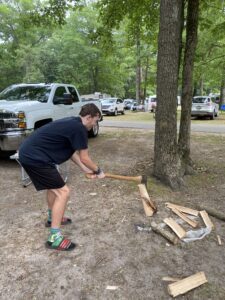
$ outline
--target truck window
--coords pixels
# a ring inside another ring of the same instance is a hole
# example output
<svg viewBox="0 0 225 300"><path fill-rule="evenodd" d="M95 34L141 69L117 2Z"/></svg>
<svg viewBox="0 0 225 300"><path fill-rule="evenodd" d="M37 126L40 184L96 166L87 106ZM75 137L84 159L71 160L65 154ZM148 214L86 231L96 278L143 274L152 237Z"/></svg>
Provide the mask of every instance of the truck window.
<svg viewBox="0 0 225 300"><path fill-rule="evenodd" d="M66 89L64 88L66 87L57 87L55 91L55 94L53 102L54 102L55 99L60 100L58 99L62 99L63 101L64 97L64 93L67 93Z"/></svg>
<svg viewBox="0 0 225 300"><path fill-rule="evenodd" d="M30 86L10 86L0 93L0 100L15 101L20 101L18 100L25 101L33 101L35 100L41 102L47 102L49 95L50 91L50 87L48 86L35 86L28 85Z"/></svg>
<svg viewBox="0 0 225 300"><path fill-rule="evenodd" d="M71 95L72 95L73 101L74 102L79 102L79 98L77 93L74 87L69 86L68 89Z"/></svg>

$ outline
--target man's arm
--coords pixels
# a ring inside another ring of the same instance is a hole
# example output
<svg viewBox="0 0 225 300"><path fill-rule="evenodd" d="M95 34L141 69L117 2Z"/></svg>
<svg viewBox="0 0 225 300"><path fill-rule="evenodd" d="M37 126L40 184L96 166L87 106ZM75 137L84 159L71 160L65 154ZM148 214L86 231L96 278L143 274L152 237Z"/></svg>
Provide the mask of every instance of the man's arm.
<svg viewBox="0 0 225 300"><path fill-rule="evenodd" d="M88 149L84 149L86 150L80 150L79 153L79 155L76 151L71 158L85 173L94 173L92 178L96 178L96 177L100 178L104 178L105 176L103 172L99 168L91 159L88 153ZM99 169L101 171L98 173Z"/></svg>
<svg viewBox="0 0 225 300"><path fill-rule="evenodd" d="M72 161L80 167L83 172L88 173L93 173L91 172L93 171L88 168L81 162L80 157L77 151L75 152L74 153L71 158Z"/></svg>

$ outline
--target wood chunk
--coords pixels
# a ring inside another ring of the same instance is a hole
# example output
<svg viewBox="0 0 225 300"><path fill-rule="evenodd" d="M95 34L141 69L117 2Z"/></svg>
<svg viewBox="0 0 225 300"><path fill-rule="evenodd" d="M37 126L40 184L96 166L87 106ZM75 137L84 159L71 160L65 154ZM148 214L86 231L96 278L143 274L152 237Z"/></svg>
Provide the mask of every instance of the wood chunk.
<svg viewBox="0 0 225 300"><path fill-rule="evenodd" d="M204 210L199 212L201 213L200 214L206 226L207 227L213 229L214 227L214 225L210 219L207 212Z"/></svg>
<svg viewBox="0 0 225 300"><path fill-rule="evenodd" d="M199 212L199 211L193 209L178 205L168 202L166 204L168 208L175 208L181 212L183 212L191 215L198 216Z"/></svg>
<svg viewBox="0 0 225 300"><path fill-rule="evenodd" d="M147 201L143 198L142 197L142 201L144 209L146 216L152 216L154 214L154 210L153 209Z"/></svg>
<svg viewBox="0 0 225 300"><path fill-rule="evenodd" d="M171 243L175 245L178 243L179 239L172 233L161 227L154 222L151 222L151 227L154 232L161 235L162 236L166 239Z"/></svg>
<svg viewBox="0 0 225 300"><path fill-rule="evenodd" d="M204 272L199 272L193 275L168 285L168 292L171 296L175 297L179 295L181 295L207 282L206 276L205 276Z"/></svg>
<svg viewBox="0 0 225 300"><path fill-rule="evenodd" d="M219 235L217 235L218 244L221 245L222 245L222 243L221 239Z"/></svg>
<svg viewBox="0 0 225 300"><path fill-rule="evenodd" d="M175 208L171 208L171 210L183 220L186 222L194 228L195 228L199 225L198 224L196 221L192 220L185 215L181 212Z"/></svg>
<svg viewBox="0 0 225 300"><path fill-rule="evenodd" d="M149 202L150 205L153 209L155 211L157 210L156 206L152 200L151 199L146 188L146 185L144 184L138 184L139 190L142 198L143 198L148 202Z"/></svg>
<svg viewBox="0 0 225 300"><path fill-rule="evenodd" d="M171 218L165 218L163 221L175 232L180 239L182 239L184 236L185 238L186 232L180 225L176 223L176 221Z"/></svg>

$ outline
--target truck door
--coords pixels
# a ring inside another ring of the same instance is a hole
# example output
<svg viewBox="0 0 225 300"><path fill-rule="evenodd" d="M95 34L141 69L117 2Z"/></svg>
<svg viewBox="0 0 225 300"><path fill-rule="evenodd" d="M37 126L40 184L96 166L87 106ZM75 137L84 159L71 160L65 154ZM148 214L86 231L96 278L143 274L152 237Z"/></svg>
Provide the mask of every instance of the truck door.
<svg viewBox="0 0 225 300"><path fill-rule="evenodd" d="M72 111L74 110L73 105L58 104L54 104L54 100L57 99L62 98L63 100L64 96L62 96L66 93L68 93L65 86L60 86L55 89L55 93L53 98L53 102L54 106L53 105L54 113L54 119L58 119L66 117L73 115Z"/></svg>
<svg viewBox="0 0 225 300"><path fill-rule="evenodd" d="M80 99L76 90L73 86L69 86L67 87L69 92L72 96L73 100L73 104L71 105L72 109L71 108L69 112L70 116L78 116L82 105L81 104Z"/></svg>
<svg viewBox="0 0 225 300"><path fill-rule="evenodd" d="M68 110L70 105L60 104L54 104L54 100L57 99L62 98L63 100L63 94L67 93L65 86L59 86L55 89L55 93L53 99L54 118L55 120L58 119L64 118L68 116Z"/></svg>

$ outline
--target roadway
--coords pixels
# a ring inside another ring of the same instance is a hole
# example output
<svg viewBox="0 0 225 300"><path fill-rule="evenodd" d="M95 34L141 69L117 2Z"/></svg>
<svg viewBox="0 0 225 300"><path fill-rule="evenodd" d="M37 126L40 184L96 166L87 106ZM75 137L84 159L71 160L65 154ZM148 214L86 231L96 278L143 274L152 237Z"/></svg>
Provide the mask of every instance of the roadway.
<svg viewBox="0 0 225 300"><path fill-rule="evenodd" d="M111 121L106 118L108 117L104 117L104 121L100 122L100 127L107 127L124 128L143 129L155 130L155 123L154 121L146 122L140 122L120 121ZM213 124L213 120L212 119L212 124L205 123L199 124L191 124L191 131L194 132L217 133L220 133L225 134L225 124L223 125L217 125ZM178 125L178 130L179 128L179 123Z"/></svg>

